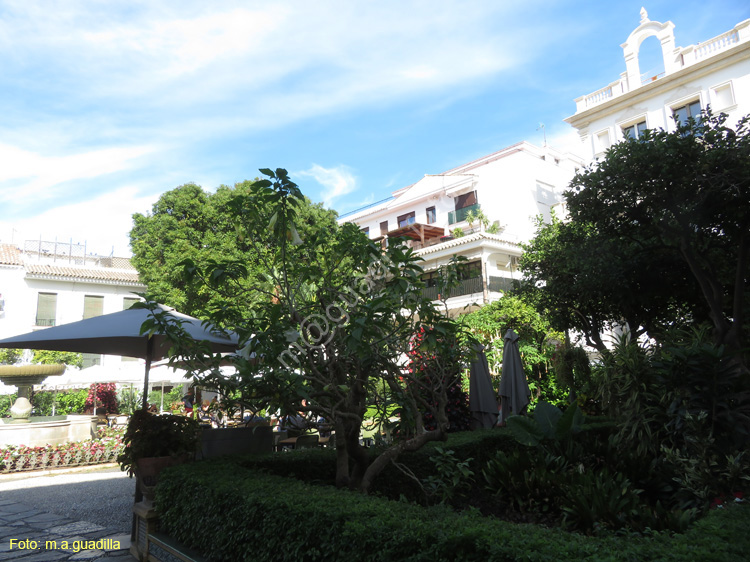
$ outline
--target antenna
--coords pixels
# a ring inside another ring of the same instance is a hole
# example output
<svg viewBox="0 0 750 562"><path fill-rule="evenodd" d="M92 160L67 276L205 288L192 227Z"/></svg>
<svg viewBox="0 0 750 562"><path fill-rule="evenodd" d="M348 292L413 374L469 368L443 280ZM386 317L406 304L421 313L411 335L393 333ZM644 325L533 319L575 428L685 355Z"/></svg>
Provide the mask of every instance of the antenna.
<svg viewBox="0 0 750 562"><path fill-rule="evenodd" d="M536 130L538 130L537 131L541 129L543 131L544 147L546 147L547 146L546 135L545 125L543 123L539 123L539 125Z"/></svg>

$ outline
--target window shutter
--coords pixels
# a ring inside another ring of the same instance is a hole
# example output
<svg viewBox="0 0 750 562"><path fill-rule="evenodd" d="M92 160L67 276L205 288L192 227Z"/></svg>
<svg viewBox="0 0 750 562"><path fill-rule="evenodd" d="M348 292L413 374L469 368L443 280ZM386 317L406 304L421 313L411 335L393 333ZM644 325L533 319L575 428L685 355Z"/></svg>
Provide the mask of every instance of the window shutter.
<svg viewBox="0 0 750 562"><path fill-rule="evenodd" d="M84 298L84 304L83 319L86 319L102 315L103 313L103 296L97 296L86 295Z"/></svg>
<svg viewBox="0 0 750 562"><path fill-rule="evenodd" d="M41 326L54 326L56 317L56 308L57 294L53 293L38 293L38 299L36 325Z"/></svg>

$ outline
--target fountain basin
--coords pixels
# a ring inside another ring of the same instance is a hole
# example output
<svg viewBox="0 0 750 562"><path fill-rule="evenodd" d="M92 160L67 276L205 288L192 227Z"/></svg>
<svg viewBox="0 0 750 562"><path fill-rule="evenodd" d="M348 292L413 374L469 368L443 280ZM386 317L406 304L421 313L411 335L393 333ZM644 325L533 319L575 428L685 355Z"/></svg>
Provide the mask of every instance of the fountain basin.
<svg viewBox="0 0 750 562"><path fill-rule="evenodd" d="M96 435L97 417L89 415L69 415L65 416L53 416L31 417L30 423L20 424L14 423L8 418L3 418L0 424L0 447L11 445L24 445L32 447L43 446L47 444L58 444L91 439Z"/></svg>

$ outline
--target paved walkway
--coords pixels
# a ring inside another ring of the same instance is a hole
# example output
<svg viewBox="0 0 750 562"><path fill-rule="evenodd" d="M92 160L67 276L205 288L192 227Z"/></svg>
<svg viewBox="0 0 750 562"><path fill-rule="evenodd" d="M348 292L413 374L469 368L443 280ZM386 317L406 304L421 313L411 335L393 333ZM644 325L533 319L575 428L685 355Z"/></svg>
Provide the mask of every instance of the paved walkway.
<svg viewBox="0 0 750 562"><path fill-rule="evenodd" d="M106 560L116 562L132 562L136 560L129 554L130 542L130 535L90 521L83 521L40 510L13 499L8 499L5 493L0 500L0 560L18 562L33 562L83 561Z"/></svg>

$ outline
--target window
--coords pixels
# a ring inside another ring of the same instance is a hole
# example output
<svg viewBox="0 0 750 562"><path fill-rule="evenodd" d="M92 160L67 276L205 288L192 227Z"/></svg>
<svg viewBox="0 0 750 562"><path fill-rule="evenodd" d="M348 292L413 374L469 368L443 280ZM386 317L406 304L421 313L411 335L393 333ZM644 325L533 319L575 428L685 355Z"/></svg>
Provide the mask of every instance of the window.
<svg viewBox="0 0 750 562"><path fill-rule="evenodd" d="M361 229L364 234L369 238L369 227L365 227Z"/></svg>
<svg viewBox="0 0 750 562"><path fill-rule="evenodd" d="M103 303L104 297L100 296L84 295L84 303L83 318L86 319L103 315ZM82 353L82 368L86 368L95 365L101 365L101 354Z"/></svg>
<svg viewBox="0 0 750 562"><path fill-rule="evenodd" d="M55 326L57 294L53 293L38 293L38 299L36 321L36 326Z"/></svg>
<svg viewBox="0 0 750 562"><path fill-rule="evenodd" d="M466 208L476 204L477 200L476 191L471 192L455 197L455 210Z"/></svg>
<svg viewBox="0 0 750 562"><path fill-rule="evenodd" d="M436 222L436 209L433 205L432 207L428 207L426 210L426 223L428 224L432 224Z"/></svg>
<svg viewBox="0 0 750 562"><path fill-rule="evenodd" d="M714 109L721 110L734 106L736 104L731 81L711 88L712 98L712 106Z"/></svg>
<svg viewBox="0 0 750 562"><path fill-rule="evenodd" d="M82 369L84 369L96 365L100 365L102 356L98 354L82 353Z"/></svg>
<svg viewBox="0 0 750 562"><path fill-rule="evenodd" d="M440 272L437 270L425 273L421 277L422 281L425 283L425 287L431 288L436 286L440 277Z"/></svg>
<svg viewBox="0 0 750 562"><path fill-rule="evenodd" d="M86 319L102 315L103 313L103 296L95 296L86 295L84 298L84 302L83 319Z"/></svg>
<svg viewBox="0 0 750 562"><path fill-rule="evenodd" d="M625 138L632 138L637 139L641 137L646 130L646 120L622 128L623 136Z"/></svg>
<svg viewBox="0 0 750 562"><path fill-rule="evenodd" d="M596 153L605 152L611 145L610 138L608 129L595 134L595 147Z"/></svg>
<svg viewBox="0 0 750 562"><path fill-rule="evenodd" d="M123 310L126 310L132 307L136 303L141 299L134 297L123 297ZM138 361L139 358L122 356L120 361L127 362Z"/></svg>
<svg viewBox="0 0 750 562"><path fill-rule="evenodd" d="M701 113L701 108L700 101L694 101L677 108L673 108L673 114L676 124L681 125L686 125L689 119L692 118L699 122Z"/></svg>
<svg viewBox="0 0 750 562"><path fill-rule="evenodd" d="M482 269L480 260L466 264L462 264L458 266L458 272L462 280L478 278L481 278L482 274Z"/></svg>
<svg viewBox="0 0 750 562"><path fill-rule="evenodd" d="M411 224L415 223L415 212L413 211L406 214L402 215L397 218L397 223L399 228L407 226Z"/></svg>
<svg viewBox="0 0 750 562"><path fill-rule="evenodd" d="M388 222L387 220L380 223L380 231L381 235L386 235L388 231Z"/></svg>

